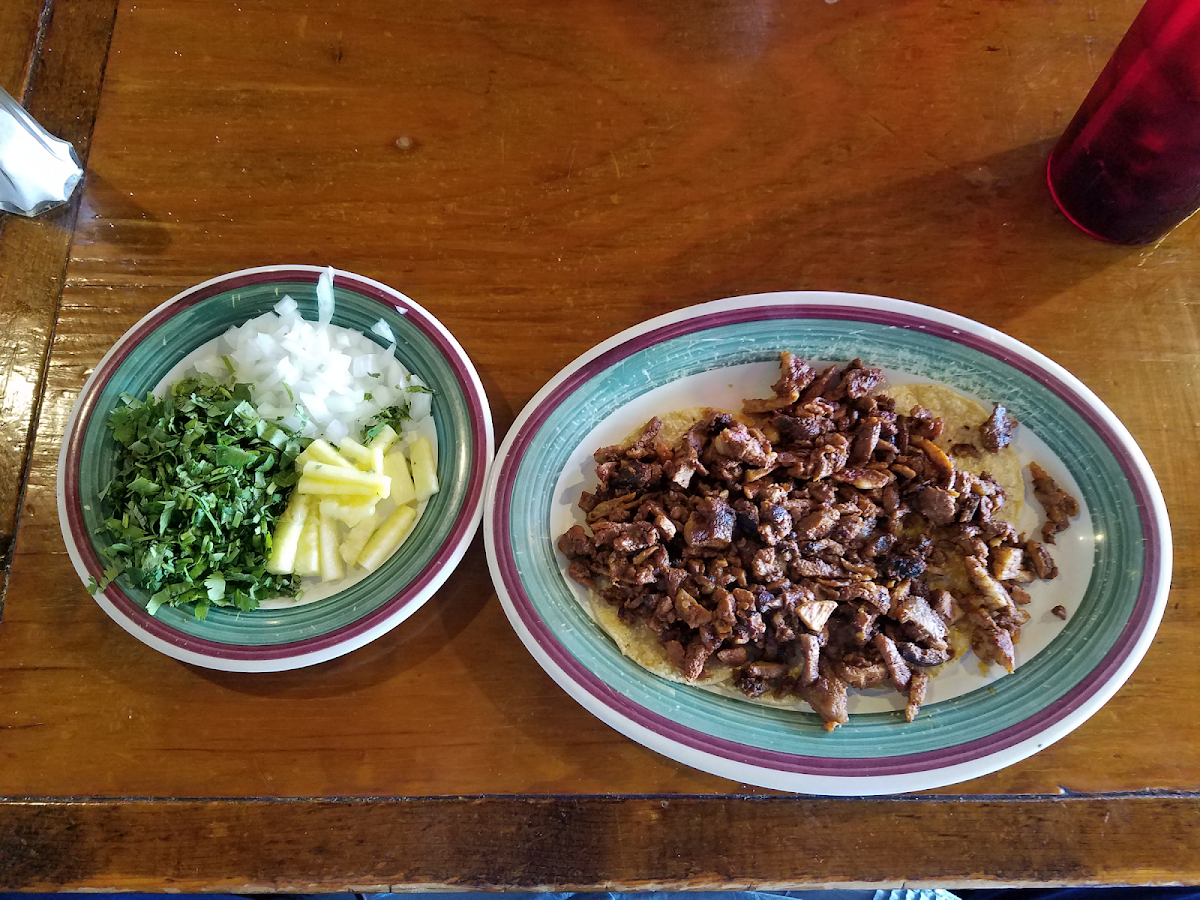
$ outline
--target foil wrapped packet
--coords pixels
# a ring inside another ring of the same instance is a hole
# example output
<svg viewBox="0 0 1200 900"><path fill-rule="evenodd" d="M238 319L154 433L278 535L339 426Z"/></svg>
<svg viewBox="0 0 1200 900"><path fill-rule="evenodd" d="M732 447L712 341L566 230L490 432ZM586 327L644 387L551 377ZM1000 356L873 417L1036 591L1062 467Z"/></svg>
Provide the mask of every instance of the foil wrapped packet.
<svg viewBox="0 0 1200 900"><path fill-rule="evenodd" d="M72 144L52 136L34 120L14 98L0 87L0 210L27 216L34 216L65 203L71 195L83 174Z"/></svg>

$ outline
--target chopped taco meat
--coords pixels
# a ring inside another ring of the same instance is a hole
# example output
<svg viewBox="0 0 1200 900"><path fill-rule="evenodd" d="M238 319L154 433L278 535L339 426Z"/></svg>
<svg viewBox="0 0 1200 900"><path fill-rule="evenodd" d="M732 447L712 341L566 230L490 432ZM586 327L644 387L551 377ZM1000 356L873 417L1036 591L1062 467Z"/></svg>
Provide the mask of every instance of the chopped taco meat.
<svg viewBox="0 0 1200 900"><path fill-rule="evenodd" d="M1015 419L1009 415L1005 407L999 404L995 404L992 414L980 427L981 441L985 450L994 453L998 452L1011 442L1013 429L1016 423Z"/></svg>
<svg viewBox="0 0 1200 900"><path fill-rule="evenodd" d="M1010 670L1029 596L1020 586L1057 573L1043 545L1026 539L1002 518L1007 491L991 474L971 474L955 465L963 446L948 454L937 442L948 424L920 404L905 410L881 392L882 373L857 360L821 371L785 352L773 397L745 401L742 416L706 409L673 441L663 439L663 422L656 417L630 443L596 451L598 488L580 499L590 531L577 524L560 537L557 547L570 561L568 574L603 598L625 628L649 630L672 672L690 682L731 684L747 698L802 699L816 711L830 730L847 721L847 692L890 685L905 696L905 717L912 722L925 699L930 670L954 658L952 628L965 629L975 654ZM1014 420L997 404L970 450L984 458L1011 443ZM1035 484L1065 514L1075 503L1035 469Z"/></svg>
<svg viewBox="0 0 1200 900"><path fill-rule="evenodd" d="M1060 488L1052 478L1037 464L1031 462L1029 467L1033 483L1034 495L1043 507L1047 518L1042 527L1043 538L1046 543L1055 544L1055 534L1066 530L1070 523L1070 518L1079 515L1079 508L1076 499Z"/></svg>

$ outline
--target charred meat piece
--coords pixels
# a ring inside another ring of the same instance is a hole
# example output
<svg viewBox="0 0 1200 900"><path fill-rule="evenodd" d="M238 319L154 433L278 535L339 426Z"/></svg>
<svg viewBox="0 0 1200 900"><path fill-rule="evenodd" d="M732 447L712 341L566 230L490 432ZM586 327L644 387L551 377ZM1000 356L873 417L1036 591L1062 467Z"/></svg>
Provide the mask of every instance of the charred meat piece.
<svg viewBox="0 0 1200 900"><path fill-rule="evenodd" d="M921 490L917 495L917 509L935 525L947 525L954 521L958 515L957 498L944 488L929 486Z"/></svg>
<svg viewBox="0 0 1200 900"><path fill-rule="evenodd" d="M911 664L922 668L940 665L952 658L952 652L948 648L940 650L922 647L912 641L897 641L896 645L902 657Z"/></svg>
<svg viewBox="0 0 1200 900"><path fill-rule="evenodd" d="M948 629L945 623L930 607L924 597L910 594L899 604L896 616L897 620L909 626L909 630L919 642L935 650L944 650L947 646Z"/></svg>
<svg viewBox="0 0 1200 900"><path fill-rule="evenodd" d="M815 370L805 361L787 351L782 351L781 356L781 378L771 388L777 397L790 396L799 397L800 392L809 386L815 377Z"/></svg>
<svg viewBox="0 0 1200 900"><path fill-rule="evenodd" d="M1056 577L1058 573L1057 566L1050 554L1043 545L1030 539L1023 547L1037 577L1043 580L1050 580Z"/></svg>
<svg viewBox="0 0 1200 900"><path fill-rule="evenodd" d="M813 480L825 479L835 472L845 468L849 455L850 441L845 435L836 433L828 435L824 435L819 438L810 458L808 466L803 475Z"/></svg>
<svg viewBox="0 0 1200 900"><path fill-rule="evenodd" d="M988 608L997 610L1011 607L1014 603L1005 587L991 575L985 562L977 557L969 556L964 561L971 580L979 592L981 603Z"/></svg>
<svg viewBox="0 0 1200 900"><path fill-rule="evenodd" d="M915 720L925 699L929 676L923 672L917 672L913 676L909 685L908 700L905 710L906 721L910 723Z"/></svg>
<svg viewBox="0 0 1200 900"><path fill-rule="evenodd" d="M919 578L925 571L927 566L926 560L922 557L912 553L889 553L876 559L882 576L898 580Z"/></svg>
<svg viewBox="0 0 1200 900"><path fill-rule="evenodd" d="M844 659L835 664L835 670L840 678L850 687L862 690L873 688L883 684L889 675L889 669L881 662L873 662L855 655L850 659Z"/></svg>
<svg viewBox="0 0 1200 900"><path fill-rule="evenodd" d="M595 546L592 539L581 525L576 524L560 537L557 544L559 550L570 559L585 558L589 557L595 552Z"/></svg>
<svg viewBox="0 0 1200 900"><path fill-rule="evenodd" d="M806 391L802 394L799 401L801 405L806 404L823 396L838 384L841 378L841 373L836 365L831 365L824 370L808 387Z"/></svg>
<svg viewBox="0 0 1200 900"><path fill-rule="evenodd" d="M658 463L646 463L636 459L623 459L618 462L616 470L609 479L609 485L614 489L624 491L646 491L660 481L663 475L663 466Z"/></svg>
<svg viewBox="0 0 1200 900"><path fill-rule="evenodd" d="M1069 528L1070 518L1079 514L1079 506L1075 498L1061 489L1051 477L1038 464L1030 462L1029 469L1033 484L1034 494L1044 509L1047 519L1042 528L1043 539L1048 543L1055 543L1054 535Z"/></svg>
<svg viewBox="0 0 1200 900"><path fill-rule="evenodd" d="M757 532L763 542L769 545L775 545L792 533L792 520L788 510L782 506L763 501L758 517Z"/></svg>
<svg viewBox="0 0 1200 900"><path fill-rule="evenodd" d="M848 723L847 700L847 685L836 673L823 668L815 681L808 685L798 687L798 694L823 718L825 729L832 732L838 725Z"/></svg>
<svg viewBox="0 0 1200 900"><path fill-rule="evenodd" d="M1012 433L1017 421L1007 411L1003 405L995 404L993 411L986 421L980 425L980 437L983 448L990 452L995 453L1008 446L1012 439Z"/></svg>
<svg viewBox="0 0 1200 900"><path fill-rule="evenodd" d="M879 444L882 422L877 418L872 417L862 422L858 427L852 440L851 451L848 461L849 466L862 466L873 459L876 448Z"/></svg>
<svg viewBox="0 0 1200 900"><path fill-rule="evenodd" d="M874 645L881 657L895 686L901 691L908 687L911 677L911 670L897 648L895 642L889 637L882 633L877 633L874 639Z"/></svg>
<svg viewBox="0 0 1200 900"><path fill-rule="evenodd" d="M700 499L692 510L684 526L684 540L689 547L727 547L732 540L735 520L735 515L728 502L719 497L708 497Z"/></svg>
<svg viewBox="0 0 1200 900"><path fill-rule="evenodd" d="M763 467L768 465L774 460L774 454L767 439L756 429L751 429L739 422L735 422L718 434L712 441L713 450L720 455L743 462L753 467Z"/></svg>
<svg viewBox="0 0 1200 900"><path fill-rule="evenodd" d="M843 374L839 387L842 394L846 397L852 399L863 398L882 383L884 379L880 369L865 367L860 360L854 359Z"/></svg>
<svg viewBox="0 0 1200 900"><path fill-rule="evenodd" d="M782 439L792 444L813 440L822 434L829 433L837 427L834 422L822 416L805 413L798 415L777 414L769 422L779 433Z"/></svg>
<svg viewBox="0 0 1200 900"><path fill-rule="evenodd" d="M819 677L820 642L816 636L811 634L801 634L798 639L801 654L802 664L797 684L802 687L813 684Z"/></svg>

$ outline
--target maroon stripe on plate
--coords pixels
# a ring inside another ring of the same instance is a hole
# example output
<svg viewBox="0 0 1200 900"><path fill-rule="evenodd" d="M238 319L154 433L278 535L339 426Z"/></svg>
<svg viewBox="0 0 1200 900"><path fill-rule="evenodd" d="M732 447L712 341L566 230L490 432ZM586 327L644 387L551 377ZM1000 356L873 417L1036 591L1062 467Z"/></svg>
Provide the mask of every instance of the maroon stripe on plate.
<svg viewBox="0 0 1200 900"><path fill-rule="evenodd" d="M585 363L544 398L520 429L498 475L493 522L501 578L518 614L539 645L578 686L618 714L682 745L740 763L786 772L849 776L883 776L925 771L980 759L1026 741L1081 707L1108 683L1128 657L1153 614L1155 598L1162 585L1162 535L1152 511L1152 490L1140 475L1133 456L1118 435L1072 387L1031 360L984 336L902 313L853 307L801 303L734 309L673 323L638 335ZM621 360L652 346L682 336L745 322L794 318L857 321L919 331L967 346L1001 361L1048 388L1075 410L1104 441L1126 474L1137 500L1144 536L1145 572L1131 618L1112 648L1097 667L1065 695L1018 724L981 739L934 751L880 758L827 759L755 748L707 735L655 714L617 692L575 659L538 616L520 580L511 549L509 525L512 487L520 464L534 436L560 403L591 379Z"/></svg>
<svg viewBox="0 0 1200 900"><path fill-rule="evenodd" d="M437 349L450 365L466 399L471 425L471 472L464 501L448 537L425 567L396 595L360 619L322 635L292 642L256 647L231 645L194 637L178 631L148 613L115 583L103 592L125 618L142 631L176 647L212 658L245 661L263 661L285 659L333 648L368 631L401 612L416 596L443 575L459 545L471 537L472 519L482 500L486 471L487 442L482 398L473 388L469 365L435 320L416 302L346 273L336 273L333 285L357 292L404 314ZM69 439L64 483L68 499L67 512L69 529L89 573L100 581L104 568L84 524L78 480L83 438L95 413L95 401L133 349L170 318L213 296L243 287L279 281L317 283L320 271L274 269L245 272L190 289L167 302L119 340L112 355L97 370L95 382L81 403L78 417Z"/></svg>

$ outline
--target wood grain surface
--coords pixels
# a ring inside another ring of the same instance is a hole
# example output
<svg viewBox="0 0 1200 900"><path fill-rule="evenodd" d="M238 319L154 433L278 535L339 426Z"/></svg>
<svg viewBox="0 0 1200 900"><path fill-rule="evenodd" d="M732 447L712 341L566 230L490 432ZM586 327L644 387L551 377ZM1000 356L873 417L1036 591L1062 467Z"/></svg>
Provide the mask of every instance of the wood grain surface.
<svg viewBox="0 0 1200 900"><path fill-rule="evenodd" d="M48 13L46 0L14 0L0 7L0 86L19 102L24 99L34 61L37 57L38 36Z"/></svg>
<svg viewBox="0 0 1200 900"><path fill-rule="evenodd" d="M77 189L69 203L34 220L0 212L0 557L6 581L17 517L34 430L66 262L82 191ZM0 82L48 132L72 143L82 163L86 162L116 5L112 0L83 0L60 6L55 15L50 0L15 0L0 7Z"/></svg>
<svg viewBox="0 0 1200 900"><path fill-rule="evenodd" d="M58 289L50 297L51 308L37 310L28 322L25 303L13 288L14 278L8 266L0 267L0 560L7 571L14 533L21 486L30 443L30 429L48 344L47 335L52 324L58 297ZM37 54L38 40L44 24L46 0L23 0L0 5L0 86L19 102L24 101ZM4 235L13 217L0 211L0 253L15 241L11 235ZM35 332L33 341L26 342L24 335L31 330ZM36 335L40 326L42 340Z"/></svg>
<svg viewBox="0 0 1200 900"><path fill-rule="evenodd" d="M1149 846L1144 837L1169 822L1195 823L1192 801L1179 798L966 799L958 802L898 800L825 801L802 798L699 797L670 795L644 797L473 797L319 801L117 801L14 803L0 808L0 882L32 891L69 883L109 890L344 891L507 889L513 890L778 889L805 883L849 888L883 884L958 887L1003 884L1187 883L1200 879L1200 828L1174 829ZM1059 838L1064 829L1079 835L1069 846Z"/></svg>
<svg viewBox="0 0 1200 900"><path fill-rule="evenodd" d="M1189 484L1198 405L1200 221L1193 219L1153 246L1135 249L1094 242L1068 224L1046 195L1046 155L1138 8L1126 0L906 0L637 2L451 2L160 0L56 5L40 60L46 72L70 49L84 58L56 83L80 116L75 138L91 151L77 215L58 224L66 276L51 249L32 261L43 325L22 357L29 391L42 402L26 480L15 476L25 445L5 431L3 472L25 495L0 632L0 828L0 886L296 890L382 884L517 887L741 886L746 884L1199 881L1200 655L1196 648L1200 507ZM123 633L88 596L65 555L55 504L56 462L65 422L85 377L125 328L179 290L223 272L265 263L326 263L384 281L413 297L453 331L479 368L500 435L552 374L604 338L657 314L715 298L767 290L836 289L899 297L964 314L1024 341L1073 372L1108 404L1142 446L1166 494L1177 549L1170 606L1147 658L1113 700L1076 732L1020 764L918 800L842 801L780 797L680 766L612 732L553 685L512 632L497 601L478 539L441 592L402 627L347 657L306 670L262 676L221 674L170 661ZM5 277L26 257L11 240L9 220L0 248ZM92 129L85 84L104 75ZM36 341L52 341L42 379ZM913 856L927 841L945 852Z"/></svg>

